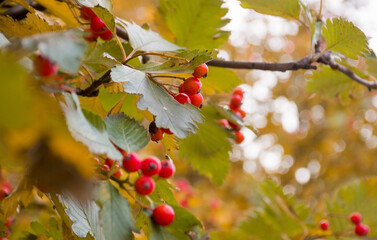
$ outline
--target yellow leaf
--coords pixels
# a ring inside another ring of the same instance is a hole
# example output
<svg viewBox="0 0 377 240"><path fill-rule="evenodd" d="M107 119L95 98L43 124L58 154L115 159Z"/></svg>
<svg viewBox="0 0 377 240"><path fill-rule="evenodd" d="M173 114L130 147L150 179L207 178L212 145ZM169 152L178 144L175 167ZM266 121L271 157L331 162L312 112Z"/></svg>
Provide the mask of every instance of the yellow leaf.
<svg viewBox="0 0 377 240"><path fill-rule="evenodd" d="M48 32L53 31L57 31L62 29L62 27L58 25L49 25L45 20L38 16L34 14L28 13L25 19L18 21L14 20L11 16L0 16L0 31L6 33L19 37L23 37L32 35L38 33Z"/></svg>
<svg viewBox="0 0 377 240"><path fill-rule="evenodd" d="M34 0L38 3L42 5L46 8L52 12L52 14L58 17L64 21L69 27L76 27L80 26L80 25L67 4L63 2L59 2L55 0Z"/></svg>
<svg viewBox="0 0 377 240"><path fill-rule="evenodd" d="M172 156L173 151L179 150L178 149L177 139L174 135L164 134L164 138L161 141L164 147L166 154L169 154L167 155Z"/></svg>
<svg viewBox="0 0 377 240"><path fill-rule="evenodd" d="M92 98L84 97L79 97L80 103L82 108L86 109L101 116L103 119L107 114L107 113L98 98L90 97Z"/></svg>
<svg viewBox="0 0 377 240"><path fill-rule="evenodd" d="M25 0L13 0L11 1L17 3L27 9L29 12L34 13L35 13L35 9L29 5L29 3Z"/></svg>

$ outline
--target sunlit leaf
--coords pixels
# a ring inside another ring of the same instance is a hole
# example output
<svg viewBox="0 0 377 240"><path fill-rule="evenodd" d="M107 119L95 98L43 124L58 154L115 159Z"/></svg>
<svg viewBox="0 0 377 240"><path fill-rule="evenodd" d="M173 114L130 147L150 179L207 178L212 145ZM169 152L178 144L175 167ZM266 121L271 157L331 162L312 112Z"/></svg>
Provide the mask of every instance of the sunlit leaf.
<svg viewBox="0 0 377 240"><path fill-rule="evenodd" d="M276 16L291 19L299 19L300 10L300 6L298 0L242 0L241 2L241 6L245 8L249 8L254 10L259 13L264 14Z"/></svg>
<svg viewBox="0 0 377 240"><path fill-rule="evenodd" d="M368 42L366 37L364 33L352 23L342 18L333 18L327 20L325 25L322 28L323 36L326 40L326 50L330 50L335 52L339 52L349 58L356 59L360 56L364 55L369 54Z"/></svg>
<svg viewBox="0 0 377 240"><path fill-rule="evenodd" d="M80 26L80 24L77 20L67 4L65 2L61 2L56 0L36 0L36 2L37 2L46 8L50 11L56 16L63 20L69 27L76 27Z"/></svg>
<svg viewBox="0 0 377 240"><path fill-rule="evenodd" d="M32 222L30 225L30 226L33 231L34 235L39 236L43 234L47 237L51 238L55 240L63 240L62 230L60 229L61 227L55 217L50 217L48 224L49 222L48 228L47 228L39 222Z"/></svg>
<svg viewBox="0 0 377 240"><path fill-rule="evenodd" d="M156 116L155 122L158 127L168 128L179 138L184 138L191 132L195 132L196 128L196 122L201 122L202 119L200 113L197 108L189 104L181 105L168 93L154 82L148 78L145 73L122 65L120 65L112 69L111 73L111 77L114 82L125 82L124 89L127 93L134 94L138 94L140 98L137 105L139 109L144 110L148 109L149 112Z"/></svg>
<svg viewBox="0 0 377 240"><path fill-rule="evenodd" d="M2 211L3 209L3 214L7 217L8 217L15 214L17 209L21 203L24 206L28 206L32 199L33 195L33 187L30 180L31 179L25 178L21 180L16 189L12 192L12 194L3 200L2 199L1 206Z"/></svg>
<svg viewBox="0 0 377 240"><path fill-rule="evenodd" d="M212 49L217 48L224 44L230 33L220 29L223 27L230 21L224 18L227 12L227 9L221 7L224 1L218 0L193 0L187 1L165 0L159 0L159 7L162 12L165 21L171 32L175 35L177 45L188 47L192 49Z"/></svg>
<svg viewBox="0 0 377 240"><path fill-rule="evenodd" d="M202 81L203 86L202 89L206 94L210 94L228 92L232 91L234 88L242 83L241 79L231 70L223 68L215 67L209 67L209 69L206 79L205 77ZM220 81L219 80L219 79L225 79Z"/></svg>

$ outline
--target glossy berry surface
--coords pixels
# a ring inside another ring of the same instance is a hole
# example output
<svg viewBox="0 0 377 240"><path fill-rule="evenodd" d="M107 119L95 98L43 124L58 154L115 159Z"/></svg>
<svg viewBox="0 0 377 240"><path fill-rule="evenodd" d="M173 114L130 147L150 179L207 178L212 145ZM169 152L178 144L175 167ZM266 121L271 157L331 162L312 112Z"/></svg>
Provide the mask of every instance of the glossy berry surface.
<svg viewBox="0 0 377 240"><path fill-rule="evenodd" d="M170 135L174 133L169 130L171 129L162 128L162 131L165 133Z"/></svg>
<svg viewBox="0 0 377 240"><path fill-rule="evenodd" d="M87 7L83 7L80 9L80 13L81 17L85 19L85 20L89 20L96 16L96 15L91 8Z"/></svg>
<svg viewBox="0 0 377 240"><path fill-rule="evenodd" d="M104 22L97 16L96 16L92 18L91 23L91 28L94 32L101 33L107 30L107 28Z"/></svg>
<svg viewBox="0 0 377 240"><path fill-rule="evenodd" d="M202 64L195 68L195 69L192 75L197 78L206 77L206 76L208 72L208 67L205 63L203 64Z"/></svg>
<svg viewBox="0 0 377 240"><path fill-rule="evenodd" d="M113 176L117 178L120 178L122 175L122 171L123 170L119 169L114 173L113 172Z"/></svg>
<svg viewBox="0 0 377 240"><path fill-rule="evenodd" d="M101 168L106 171L110 171L110 167L106 164L102 164L104 165L101 165Z"/></svg>
<svg viewBox="0 0 377 240"><path fill-rule="evenodd" d="M182 89L183 87L183 92L187 94L188 95L193 95L197 93L200 89L202 86L202 84L200 80L194 77L192 77L187 79L186 79L183 84Z"/></svg>
<svg viewBox="0 0 377 240"><path fill-rule="evenodd" d="M244 94L242 89L241 88L237 88L233 91L233 95L238 95L242 97L243 99L243 94Z"/></svg>
<svg viewBox="0 0 377 240"><path fill-rule="evenodd" d="M360 213L356 212L352 213L349 217L350 221L355 224L359 224L361 221L362 217Z"/></svg>
<svg viewBox="0 0 377 240"><path fill-rule="evenodd" d="M246 116L246 112L239 108L239 109L234 110L234 112L237 116L241 118L245 118Z"/></svg>
<svg viewBox="0 0 377 240"><path fill-rule="evenodd" d="M5 198L11 193L12 189L5 185L3 185L0 189L0 200L3 200Z"/></svg>
<svg viewBox="0 0 377 240"><path fill-rule="evenodd" d="M125 155L123 159L123 168L128 172L134 172L138 171L141 167L141 161L137 154L133 153L131 153L126 155Z"/></svg>
<svg viewBox="0 0 377 240"><path fill-rule="evenodd" d="M106 30L105 32L98 34L100 38L106 41L111 40L113 37L113 35L111 31L110 30Z"/></svg>
<svg viewBox="0 0 377 240"><path fill-rule="evenodd" d="M329 229L329 224L327 220L321 220L320 223L320 228L325 231Z"/></svg>
<svg viewBox="0 0 377 240"><path fill-rule="evenodd" d="M369 227L367 225L361 224L357 224L355 227L354 231L356 235L360 236L364 236L368 235L369 231Z"/></svg>
<svg viewBox="0 0 377 240"><path fill-rule="evenodd" d="M239 130L241 127L240 126L229 121L228 122L229 126L235 130Z"/></svg>
<svg viewBox="0 0 377 240"><path fill-rule="evenodd" d="M175 167L173 163L172 162L168 160L165 160L161 162L161 169L159 173L159 176L162 178L169 178L173 175L175 171Z"/></svg>
<svg viewBox="0 0 377 240"><path fill-rule="evenodd" d="M34 65L37 72L40 76L46 77L51 76L56 74L58 69L58 65L53 63L48 59L40 55L38 55L34 62Z"/></svg>
<svg viewBox="0 0 377 240"><path fill-rule="evenodd" d="M203 102L203 98L202 94L198 93L197 94L191 95L189 97L192 105L196 106L197 107L201 107L201 106Z"/></svg>
<svg viewBox="0 0 377 240"><path fill-rule="evenodd" d="M151 176L155 175L159 173L161 169L161 163L158 159L153 157L149 157L142 161L141 168L142 173L146 176Z"/></svg>
<svg viewBox="0 0 377 240"><path fill-rule="evenodd" d="M163 204L165 205L160 205L155 208L153 212L152 217L155 223L162 226L167 226L171 224L173 222L175 215L173 208L168 205L167 205Z"/></svg>
<svg viewBox="0 0 377 240"><path fill-rule="evenodd" d="M153 191L155 187L155 183L153 179L147 176L142 176L137 179L134 186L137 193L141 195L147 195L153 192Z"/></svg>
<svg viewBox="0 0 377 240"><path fill-rule="evenodd" d="M230 103L229 105L230 109L235 110L239 108L242 102L242 98L243 99L240 95L233 95L231 98Z"/></svg>
<svg viewBox="0 0 377 240"><path fill-rule="evenodd" d="M244 136L242 132L238 131L236 131L235 134L235 142L239 144L243 142L244 140Z"/></svg>
<svg viewBox="0 0 377 240"><path fill-rule="evenodd" d="M164 133L164 131L160 128L158 128L158 129L155 133L151 134L151 140L157 142L163 139Z"/></svg>
<svg viewBox="0 0 377 240"><path fill-rule="evenodd" d="M180 93L178 94L173 98L181 104L190 103L191 103L191 101L188 95L184 93Z"/></svg>

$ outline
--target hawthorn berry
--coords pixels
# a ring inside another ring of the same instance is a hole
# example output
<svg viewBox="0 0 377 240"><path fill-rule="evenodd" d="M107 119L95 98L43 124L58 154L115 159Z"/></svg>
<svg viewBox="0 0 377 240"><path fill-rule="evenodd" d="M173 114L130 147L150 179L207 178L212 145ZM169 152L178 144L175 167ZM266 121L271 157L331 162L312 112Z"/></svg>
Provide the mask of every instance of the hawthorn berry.
<svg viewBox="0 0 377 240"><path fill-rule="evenodd" d="M171 129L163 128L162 127L162 131L165 133L170 135L174 133L169 130Z"/></svg>
<svg viewBox="0 0 377 240"><path fill-rule="evenodd" d="M192 77L187 79L186 79L183 84L182 89L183 87L183 92L187 94L188 95L193 95L197 93L200 89L202 87L202 83L201 82L198 78Z"/></svg>
<svg viewBox="0 0 377 240"><path fill-rule="evenodd" d="M237 115L237 116L241 118L245 118L246 116L246 112L239 108L235 110L232 111Z"/></svg>
<svg viewBox="0 0 377 240"><path fill-rule="evenodd" d="M102 33L106 31L107 29L107 28L104 22L97 16L96 16L91 19L91 28L94 32L98 33Z"/></svg>
<svg viewBox="0 0 377 240"><path fill-rule="evenodd" d="M133 153L131 153L126 155L125 155L123 159L123 168L128 172L134 172L138 171L141 167L141 161L137 154Z"/></svg>
<svg viewBox="0 0 377 240"><path fill-rule="evenodd" d="M101 168L106 171L110 171L110 167L106 164L102 164L104 165L101 165Z"/></svg>
<svg viewBox="0 0 377 240"><path fill-rule="evenodd" d="M184 93L183 86L184 82L180 84L179 87L179 93Z"/></svg>
<svg viewBox="0 0 377 240"><path fill-rule="evenodd" d="M361 221L362 217L360 213L356 212L352 213L349 217L350 221L355 224L359 224Z"/></svg>
<svg viewBox="0 0 377 240"><path fill-rule="evenodd" d="M109 30L107 30L104 32L97 35L102 39L106 41L107 40L111 40L113 37L113 35L111 31Z"/></svg>
<svg viewBox="0 0 377 240"><path fill-rule="evenodd" d="M239 125L235 124L230 121L228 121L229 126L235 130L240 130L241 128Z"/></svg>
<svg viewBox="0 0 377 240"><path fill-rule="evenodd" d="M8 217L6 220L6 222L4 224L8 229L11 228L11 227L13 223L13 218L12 217Z"/></svg>
<svg viewBox="0 0 377 240"><path fill-rule="evenodd" d="M108 158L105 160L105 164L111 169L111 168L115 163L115 167L118 168L119 168L119 163L114 161L114 160ZM114 174L113 172L113 176L117 178L120 178L122 176L122 172L121 169L118 169Z"/></svg>
<svg viewBox="0 0 377 240"><path fill-rule="evenodd" d="M114 173L113 172L113 176L117 178L120 178L122 175L122 171L123 170L119 169Z"/></svg>
<svg viewBox="0 0 377 240"><path fill-rule="evenodd" d="M196 106L197 107L201 107L201 106L203 102L203 98L202 94L198 93L197 94L191 95L189 95L190 100L192 105Z"/></svg>
<svg viewBox="0 0 377 240"><path fill-rule="evenodd" d="M195 68L195 69L192 75L197 78L206 77L208 72L208 66L204 63L202 64Z"/></svg>
<svg viewBox="0 0 377 240"><path fill-rule="evenodd" d="M90 20L94 17L96 16L96 15L91 8L87 7L83 7L80 9L80 13L81 17L85 19L86 20Z"/></svg>
<svg viewBox="0 0 377 240"><path fill-rule="evenodd" d="M321 220L320 223L320 228L325 231L329 229L329 224L327 220Z"/></svg>
<svg viewBox="0 0 377 240"><path fill-rule="evenodd" d="M151 140L157 142L161 140L162 140L164 133L164 131L160 128L158 128L157 132L156 132L152 134L151 135Z"/></svg>
<svg viewBox="0 0 377 240"><path fill-rule="evenodd" d="M242 98L243 99L240 95L232 95L229 106L231 108L229 109L235 110L239 108L242 102Z"/></svg>
<svg viewBox="0 0 377 240"><path fill-rule="evenodd" d="M235 142L238 144L242 143L244 140L244 136L242 132L238 131L236 131L235 134Z"/></svg>
<svg viewBox="0 0 377 240"><path fill-rule="evenodd" d="M161 162L161 169L159 173L159 176L162 178L169 178L173 175L175 171L175 167L173 163L169 160L165 160Z"/></svg>
<svg viewBox="0 0 377 240"><path fill-rule="evenodd" d="M36 59L34 61L34 66L36 70L36 71L40 76L45 77L51 76L56 74L58 69L58 65L53 63L47 58L43 57L42 55L38 55Z"/></svg>
<svg viewBox="0 0 377 240"><path fill-rule="evenodd" d="M222 119L217 122L222 126L226 128L230 126L229 125L228 120L224 119Z"/></svg>
<svg viewBox="0 0 377 240"><path fill-rule="evenodd" d="M186 93L181 93L177 94L175 97L174 95L174 99L180 103L180 104L191 103L191 101L189 97Z"/></svg>
<svg viewBox="0 0 377 240"><path fill-rule="evenodd" d="M7 197L12 191L12 188L10 186L4 185L0 188L0 201Z"/></svg>
<svg viewBox="0 0 377 240"><path fill-rule="evenodd" d="M156 207L153 211L152 217L155 223L162 226L167 226L171 224L173 222L175 215L173 208L168 205L163 204Z"/></svg>
<svg viewBox="0 0 377 240"><path fill-rule="evenodd" d="M157 158L153 157L149 157L149 158L144 159L141 164L141 169L142 173L146 176L151 176L155 175L159 173L161 169L161 163Z"/></svg>
<svg viewBox="0 0 377 240"><path fill-rule="evenodd" d="M233 95L238 95L242 97L243 99L243 94L244 94L243 90L240 88L236 88L233 92L232 96Z"/></svg>
<svg viewBox="0 0 377 240"><path fill-rule="evenodd" d="M153 192L153 191L155 187L155 183L153 179L151 177L147 176L140 176L136 181L134 186L137 193L141 195L147 195Z"/></svg>
<svg viewBox="0 0 377 240"><path fill-rule="evenodd" d="M369 226L362 224L356 224L354 231L356 235L360 236L364 236L368 235L369 231Z"/></svg>

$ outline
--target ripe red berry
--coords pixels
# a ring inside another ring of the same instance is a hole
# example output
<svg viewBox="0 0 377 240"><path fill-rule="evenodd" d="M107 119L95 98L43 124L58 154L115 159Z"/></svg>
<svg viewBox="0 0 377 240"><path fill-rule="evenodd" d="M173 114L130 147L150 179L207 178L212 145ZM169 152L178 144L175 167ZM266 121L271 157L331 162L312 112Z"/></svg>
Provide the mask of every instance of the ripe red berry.
<svg viewBox="0 0 377 240"><path fill-rule="evenodd" d="M191 95L189 95L190 100L192 105L196 106L197 107L201 107L201 106L203 102L203 98L202 94L198 93L197 94Z"/></svg>
<svg viewBox="0 0 377 240"><path fill-rule="evenodd" d="M242 102L242 98L243 99L240 95L232 95L229 106L231 108L229 109L235 110L239 108Z"/></svg>
<svg viewBox="0 0 377 240"><path fill-rule="evenodd" d="M238 95L242 97L243 99L243 94L244 94L243 90L240 88L236 88L233 92L232 96L233 95Z"/></svg>
<svg viewBox="0 0 377 240"><path fill-rule="evenodd" d="M169 160L165 160L161 162L161 169L159 173L159 176L162 178L169 178L173 175L175 171L175 167L173 163Z"/></svg>
<svg viewBox="0 0 377 240"><path fill-rule="evenodd" d="M34 62L34 66L37 72L40 76L46 77L51 76L56 74L58 69L58 65L53 63L48 59L42 56L43 55L38 55Z"/></svg>
<svg viewBox="0 0 377 240"><path fill-rule="evenodd" d="M120 178L122 175L122 171L123 170L119 169L114 173L113 172L113 176L117 178Z"/></svg>
<svg viewBox="0 0 377 240"><path fill-rule="evenodd" d="M154 209L152 217L155 223L162 226L167 226L171 224L173 222L175 214L173 208L168 205L163 204L158 206Z"/></svg>
<svg viewBox="0 0 377 240"><path fill-rule="evenodd" d="M237 144L239 144L243 142L244 140L244 136L242 132L238 131L236 131L235 134L235 140Z"/></svg>
<svg viewBox="0 0 377 240"><path fill-rule="evenodd" d="M195 68L195 69L192 75L197 78L206 77L208 72L208 66L204 63L202 64Z"/></svg>
<svg viewBox="0 0 377 240"><path fill-rule="evenodd" d="M153 191L155 187L155 183L153 179L148 176L142 176L137 179L135 183L135 189L138 194L143 195L147 195L153 192Z"/></svg>
<svg viewBox="0 0 377 240"><path fill-rule="evenodd" d="M107 30L107 28L104 22L97 16L96 16L91 19L91 28L94 32L98 33L102 33Z"/></svg>
<svg viewBox="0 0 377 240"><path fill-rule="evenodd" d="M82 7L80 10L80 13L81 17L85 19L85 20L89 20L94 17L96 16L96 15L91 8L86 7Z"/></svg>
<svg viewBox="0 0 377 240"><path fill-rule="evenodd" d="M173 98L181 104L184 104L188 102L189 103L191 103L191 101L188 95L184 93L180 93L178 94Z"/></svg>
<svg viewBox="0 0 377 240"><path fill-rule="evenodd" d="M320 223L320 228L325 231L329 229L329 224L327 220L321 220Z"/></svg>
<svg viewBox="0 0 377 240"><path fill-rule="evenodd" d="M239 108L235 110L232 111L237 115L237 116L241 118L245 118L246 116L246 112Z"/></svg>
<svg viewBox="0 0 377 240"><path fill-rule="evenodd" d="M239 130L242 128L240 126L229 121L228 122L229 126L235 130Z"/></svg>
<svg viewBox="0 0 377 240"><path fill-rule="evenodd" d="M128 172L134 172L138 171L141 167L141 161L137 154L133 153L131 153L126 155L125 155L123 159L123 168Z"/></svg>
<svg viewBox="0 0 377 240"><path fill-rule="evenodd" d="M12 217L8 217L6 220L5 224L4 224L8 229L11 228L11 227L13 223L13 218Z"/></svg>
<svg viewBox="0 0 377 240"><path fill-rule="evenodd" d="M187 79L186 79L183 84L182 89L183 87L183 92L187 94L188 95L193 95L197 93L200 89L202 87L202 83L201 82L198 78L192 77Z"/></svg>
<svg viewBox="0 0 377 240"><path fill-rule="evenodd" d="M369 232L369 226L362 224L356 224L354 231L356 235L361 236L366 236Z"/></svg>
<svg viewBox="0 0 377 240"><path fill-rule="evenodd" d="M352 213L349 217L350 221L355 224L359 224L361 221L362 217L360 213L356 212Z"/></svg>
<svg viewBox="0 0 377 240"><path fill-rule="evenodd" d="M3 185L0 190L0 201L7 197L11 192L12 190L11 188L5 185Z"/></svg>
<svg viewBox="0 0 377 240"><path fill-rule="evenodd" d="M222 119L217 122L222 126L226 128L230 126L229 125L228 120L224 119Z"/></svg>
<svg viewBox="0 0 377 240"><path fill-rule="evenodd" d="M114 160L107 158L105 160L105 164L109 166L111 168L115 162ZM119 162L117 165L119 166Z"/></svg>
<svg viewBox="0 0 377 240"><path fill-rule="evenodd" d="M113 35L111 31L110 30L106 30L105 32L98 34L100 38L106 41L111 40L113 37Z"/></svg>
<svg viewBox="0 0 377 240"><path fill-rule="evenodd" d="M106 171L110 171L110 167L106 164L102 164L104 165L101 165L101 168Z"/></svg>
<svg viewBox="0 0 377 240"><path fill-rule="evenodd" d="M157 142L161 140L162 140L162 139L164 135L164 131L160 128L158 128L158 129L155 133L151 134L151 140Z"/></svg>
<svg viewBox="0 0 377 240"><path fill-rule="evenodd" d="M183 86L184 83L181 83L179 86L179 93L184 93Z"/></svg>
<svg viewBox="0 0 377 240"><path fill-rule="evenodd" d="M165 133L170 135L174 133L169 130L171 129L162 128L162 131Z"/></svg>
<svg viewBox="0 0 377 240"><path fill-rule="evenodd" d="M142 161L141 165L141 169L142 173L146 176L152 176L159 173L161 169L161 163L157 158L153 157L149 157Z"/></svg>

